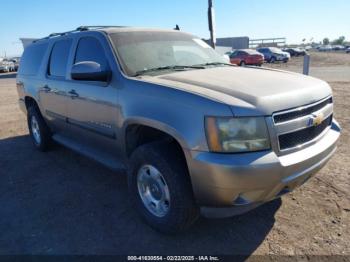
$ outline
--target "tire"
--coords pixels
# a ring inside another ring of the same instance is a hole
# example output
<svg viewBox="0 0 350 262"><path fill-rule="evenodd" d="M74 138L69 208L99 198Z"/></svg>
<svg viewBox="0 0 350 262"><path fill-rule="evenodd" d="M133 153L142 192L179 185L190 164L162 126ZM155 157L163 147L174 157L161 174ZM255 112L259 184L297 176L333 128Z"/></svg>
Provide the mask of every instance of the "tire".
<svg viewBox="0 0 350 262"><path fill-rule="evenodd" d="M270 58L270 63L275 63L276 62L276 58L274 56Z"/></svg>
<svg viewBox="0 0 350 262"><path fill-rule="evenodd" d="M240 64L240 66L244 66L242 67L246 66L246 65L245 61L241 61Z"/></svg>
<svg viewBox="0 0 350 262"><path fill-rule="evenodd" d="M143 145L137 148L131 155L129 164L130 164L128 175L128 183L131 200L143 219L154 229L163 233L172 234L186 230L195 222L199 215L199 208L196 206L188 173L187 168L178 150L173 150L170 143L161 141ZM158 192L158 199L164 203L163 208L158 210L152 201L147 202L142 198L146 198L154 194L151 192ZM147 179L154 176L158 171L160 174L161 178L153 181L161 181L155 186L159 189L155 190L150 186L145 186L143 182L148 183ZM147 176L146 181L141 178ZM148 195L144 193L148 191Z"/></svg>
<svg viewBox="0 0 350 262"><path fill-rule="evenodd" d="M36 106L31 106L28 108L27 119L28 127L31 138L34 145L39 151L46 151L49 147L51 143L51 133L49 128L45 122L45 121Z"/></svg>

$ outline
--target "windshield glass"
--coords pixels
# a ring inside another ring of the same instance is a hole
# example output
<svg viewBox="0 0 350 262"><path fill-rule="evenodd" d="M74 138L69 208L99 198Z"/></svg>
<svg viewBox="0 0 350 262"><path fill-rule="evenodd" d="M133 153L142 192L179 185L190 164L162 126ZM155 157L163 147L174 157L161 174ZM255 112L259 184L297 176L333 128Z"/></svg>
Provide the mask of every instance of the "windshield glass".
<svg viewBox="0 0 350 262"><path fill-rule="evenodd" d="M158 68L171 67L166 70L178 70L178 66L189 67L188 69L194 70L193 66L214 63L222 63L226 65L227 61L202 40L194 36L176 31L172 32L150 31L132 31L128 32L121 32L109 34L113 43L125 73L131 76L135 76L140 72ZM156 71L149 71L154 74ZM156 73L162 73L160 71Z"/></svg>
<svg viewBox="0 0 350 262"><path fill-rule="evenodd" d="M283 53L281 52L283 51L278 48L273 47L269 49L271 50L271 51L275 53Z"/></svg>
<svg viewBox="0 0 350 262"><path fill-rule="evenodd" d="M259 52L255 50L251 49L246 49L242 50L244 51L250 55L254 55L259 54Z"/></svg>

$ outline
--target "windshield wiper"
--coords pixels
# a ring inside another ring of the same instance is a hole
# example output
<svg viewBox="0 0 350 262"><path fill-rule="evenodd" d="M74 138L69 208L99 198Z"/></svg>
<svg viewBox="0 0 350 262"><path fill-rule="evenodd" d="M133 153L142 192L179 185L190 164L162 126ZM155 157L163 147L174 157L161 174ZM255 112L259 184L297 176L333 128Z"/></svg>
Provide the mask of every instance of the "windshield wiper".
<svg viewBox="0 0 350 262"><path fill-rule="evenodd" d="M142 75L146 73L159 71L166 70L184 70L188 68L191 69L204 69L206 68L202 65L186 66L178 65L174 65L172 66L165 66L153 68L141 70L136 72L134 76L138 76Z"/></svg>
<svg viewBox="0 0 350 262"><path fill-rule="evenodd" d="M229 63L219 62L210 62L208 63L207 63L195 65L193 66L213 66L220 65L235 66Z"/></svg>

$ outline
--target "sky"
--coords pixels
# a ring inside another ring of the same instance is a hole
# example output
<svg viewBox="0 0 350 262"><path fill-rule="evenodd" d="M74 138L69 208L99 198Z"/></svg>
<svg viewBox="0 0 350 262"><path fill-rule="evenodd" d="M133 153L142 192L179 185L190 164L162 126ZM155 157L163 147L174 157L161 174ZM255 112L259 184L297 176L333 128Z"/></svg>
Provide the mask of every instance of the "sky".
<svg viewBox="0 0 350 262"><path fill-rule="evenodd" d="M18 0L12 1L0 0L1 19L2 23L0 27L0 57L5 55L10 56L20 55L23 50L19 37L30 37L37 38L44 37L53 32L69 31L81 25L120 25L162 28L174 28L176 24L180 25L181 30L192 33L202 38L209 38L207 16L208 0L82 0ZM343 35L350 41L350 0L230 0L213 0L215 11L217 37L246 36L252 38L287 37L287 43L301 43L302 39L320 41L325 37L329 37L331 40Z"/></svg>

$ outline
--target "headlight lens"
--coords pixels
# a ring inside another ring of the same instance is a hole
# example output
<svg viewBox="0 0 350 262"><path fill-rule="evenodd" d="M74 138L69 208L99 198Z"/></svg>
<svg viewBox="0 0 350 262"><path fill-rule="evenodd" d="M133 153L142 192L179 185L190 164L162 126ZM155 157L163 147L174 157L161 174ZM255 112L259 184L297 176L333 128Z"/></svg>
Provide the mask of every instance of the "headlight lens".
<svg viewBox="0 0 350 262"><path fill-rule="evenodd" d="M264 117L242 117L238 118L224 117L206 117L205 122L207 141L211 152L241 152L265 150L270 148L270 143L266 123Z"/></svg>

